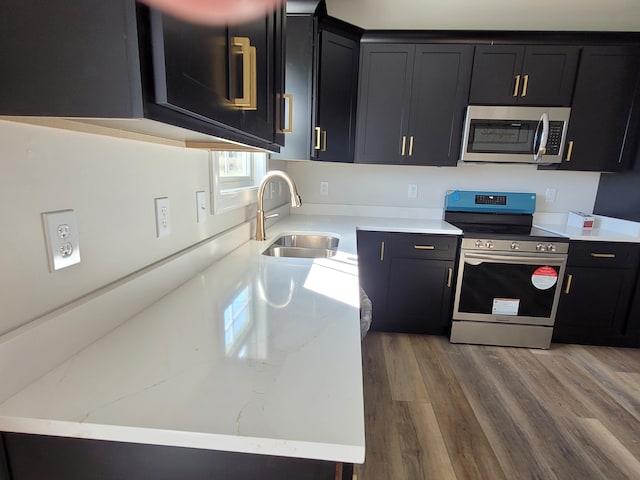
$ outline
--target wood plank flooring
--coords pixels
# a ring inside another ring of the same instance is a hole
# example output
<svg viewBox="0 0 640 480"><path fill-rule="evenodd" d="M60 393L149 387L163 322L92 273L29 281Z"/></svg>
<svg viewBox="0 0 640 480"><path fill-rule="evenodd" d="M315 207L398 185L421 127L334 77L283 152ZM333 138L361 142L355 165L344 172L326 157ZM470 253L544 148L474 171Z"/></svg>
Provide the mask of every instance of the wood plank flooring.
<svg viewBox="0 0 640 480"><path fill-rule="evenodd" d="M363 343L363 359L366 439L366 461L357 467L354 477L360 480L438 480L607 479L640 479L640 350L555 344L548 350L451 344L443 337L369 332Z"/></svg>

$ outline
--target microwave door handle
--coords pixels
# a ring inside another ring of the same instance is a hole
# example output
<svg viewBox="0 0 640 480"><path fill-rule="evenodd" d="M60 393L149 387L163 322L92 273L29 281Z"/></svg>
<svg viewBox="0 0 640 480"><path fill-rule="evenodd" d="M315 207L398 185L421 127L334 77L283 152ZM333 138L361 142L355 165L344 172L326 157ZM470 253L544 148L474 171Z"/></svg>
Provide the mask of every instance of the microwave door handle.
<svg viewBox="0 0 640 480"><path fill-rule="evenodd" d="M541 158L546 152L546 147L548 139L549 131L549 118L546 112L542 114L536 130L536 139L541 123L542 125L542 134L540 137L539 147L535 150L535 139L534 142L534 161L538 162Z"/></svg>

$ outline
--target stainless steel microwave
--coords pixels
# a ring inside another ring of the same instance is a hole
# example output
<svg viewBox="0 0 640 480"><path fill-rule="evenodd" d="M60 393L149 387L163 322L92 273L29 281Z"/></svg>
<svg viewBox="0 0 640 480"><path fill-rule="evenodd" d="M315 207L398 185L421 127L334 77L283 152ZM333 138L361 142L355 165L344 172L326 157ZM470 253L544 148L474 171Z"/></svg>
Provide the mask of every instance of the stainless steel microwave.
<svg viewBox="0 0 640 480"><path fill-rule="evenodd" d="M467 162L494 162L517 163L550 164L562 162L565 142L570 114L570 108L564 107L489 106L467 106L461 155L461 160Z"/></svg>

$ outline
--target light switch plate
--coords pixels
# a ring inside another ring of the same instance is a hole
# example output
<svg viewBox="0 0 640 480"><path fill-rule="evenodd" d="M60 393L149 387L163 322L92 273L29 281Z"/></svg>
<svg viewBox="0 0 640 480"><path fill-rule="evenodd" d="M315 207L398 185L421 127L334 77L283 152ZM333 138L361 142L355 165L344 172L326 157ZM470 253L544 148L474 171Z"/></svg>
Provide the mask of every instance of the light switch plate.
<svg viewBox="0 0 640 480"><path fill-rule="evenodd" d="M60 210L62 211L46 212L42 213L42 217L45 235L49 264L49 268L51 272L55 271L80 263L79 234L74 210Z"/></svg>

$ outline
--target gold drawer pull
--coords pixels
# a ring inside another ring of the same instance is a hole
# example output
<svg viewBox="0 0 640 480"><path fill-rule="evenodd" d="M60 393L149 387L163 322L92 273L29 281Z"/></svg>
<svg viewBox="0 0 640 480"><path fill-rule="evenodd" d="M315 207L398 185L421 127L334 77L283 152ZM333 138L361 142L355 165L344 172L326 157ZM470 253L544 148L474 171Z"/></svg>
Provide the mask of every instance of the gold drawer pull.
<svg viewBox="0 0 640 480"><path fill-rule="evenodd" d="M328 131L324 130L322 132L322 146L321 151L324 152L326 151L327 147L327 132Z"/></svg>
<svg viewBox="0 0 640 480"><path fill-rule="evenodd" d="M232 44L235 53L241 56L242 60L242 70L243 74L242 89L242 97L234 98L234 105L242 110L257 110L257 80L256 55L257 57L256 47L251 46L249 37L232 37Z"/></svg>
<svg viewBox="0 0 640 480"><path fill-rule="evenodd" d="M429 245L414 245L414 249L421 250L434 250L435 248L435 246Z"/></svg>
<svg viewBox="0 0 640 480"><path fill-rule="evenodd" d="M565 289L565 294L569 294L571 288L572 280L572 276L570 273L567 277L567 283Z"/></svg>
<svg viewBox="0 0 640 480"><path fill-rule="evenodd" d="M405 156L406 144L406 136L403 136L402 139L401 156Z"/></svg>
<svg viewBox="0 0 640 480"><path fill-rule="evenodd" d="M523 87L521 96L524 97L527 95L529 76L528 74L523 76Z"/></svg>
<svg viewBox="0 0 640 480"><path fill-rule="evenodd" d="M320 150L321 148L321 128L319 127L315 127L315 141L314 150Z"/></svg>
<svg viewBox="0 0 640 480"><path fill-rule="evenodd" d="M615 254L609 253L591 253L591 256L595 258L615 258L616 256Z"/></svg>
<svg viewBox="0 0 640 480"><path fill-rule="evenodd" d="M517 97L518 95L520 80L520 75L516 75L515 78L515 84L514 88L513 97Z"/></svg>
<svg viewBox="0 0 640 480"><path fill-rule="evenodd" d="M383 241L381 242L380 255L380 261L384 261L385 246L385 242Z"/></svg>
<svg viewBox="0 0 640 480"><path fill-rule="evenodd" d="M414 136L410 136L409 149L409 156L412 156L413 152Z"/></svg>
<svg viewBox="0 0 640 480"><path fill-rule="evenodd" d="M453 269L452 268L448 268L447 286L449 288L451 288L452 280Z"/></svg>
<svg viewBox="0 0 640 480"><path fill-rule="evenodd" d="M288 104L288 120L287 127L282 129L280 133L293 133L293 100L294 102L293 94L289 94L285 93L283 97Z"/></svg>
<svg viewBox="0 0 640 480"><path fill-rule="evenodd" d="M574 143L573 141L569 141L568 144L567 155L565 161L570 161L571 159Z"/></svg>

